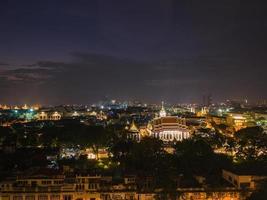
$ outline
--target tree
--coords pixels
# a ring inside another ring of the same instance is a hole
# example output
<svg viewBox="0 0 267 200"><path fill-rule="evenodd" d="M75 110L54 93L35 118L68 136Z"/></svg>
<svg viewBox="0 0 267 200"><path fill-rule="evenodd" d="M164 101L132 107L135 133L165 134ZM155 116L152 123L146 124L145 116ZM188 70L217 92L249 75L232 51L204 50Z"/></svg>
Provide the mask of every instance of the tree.
<svg viewBox="0 0 267 200"><path fill-rule="evenodd" d="M231 159L224 155L220 154L215 154L212 149L210 145L204 140L200 138L192 138L190 139L181 141L176 144L175 149L175 155L177 159L177 166L179 166L178 170L186 176L199 175L203 175L211 180L217 177L220 177L222 168L229 168L231 165Z"/></svg>
<svg viewBox="0 0 267 200"><path fill-rule="evenodd" d="M139 173L155 174L161 164L161 159L165 152L163 148L163 144L162 141L155 138L147 137L143 138L139 143L135 141L128 139L125 137L120 137L114 145L110 149L113 155L114 161L119 162L123 170L131 171Z"/></svg>
<svg viewBox="0 0 267 200"><path fill-rule="evenodd" d="M126 160L128 156L129 156L131 151L133 147L134 141L126 139L127 138L117 138L116 142L115 143L115 139L109 149L113 156L113 160L120 163L121 165L125 165Z"/></svg>
<svg viewBox="0 0 267 200"><path fill-rule="evenodd" d="M177 157L180 166L180 170L187 174L196 174L203 173L208 171L209 167L206 166L210 161L213 155L213 151L211 147L202 139L188 139L177 143L175 147L175 154Z"/></svg>
<svg viewBox="0 0 267 200"><path fill-rule="evenodd" d="M235 137L237 141L236 155L239 160L248 161L259 160L267 157L267 135L263 130L261 127L250 127L248 128L242 129L237 132L236 131Z"/></svg>
<svg viewBox="0 0 267 200"><path fill-rule="evenodd" d="M95 154L97 159L98 159L98 156L99 148L104 147L106 147L108 142L109 132L101 126L87 126L86 129L85 134L83 139L85 140L87 146L91 147L93 150Z"/></svg>

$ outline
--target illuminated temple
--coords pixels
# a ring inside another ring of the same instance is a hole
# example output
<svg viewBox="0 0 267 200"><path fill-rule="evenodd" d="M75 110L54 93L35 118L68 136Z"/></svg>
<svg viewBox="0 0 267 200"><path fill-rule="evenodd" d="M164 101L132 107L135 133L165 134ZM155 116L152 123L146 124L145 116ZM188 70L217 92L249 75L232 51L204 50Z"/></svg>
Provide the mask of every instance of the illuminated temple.
<svg viewBox="0 0 267 200"><path fill-rule="evenodd" d="M125 127L127 133L127 137L134 140L139 141L144 137L147 136L154 137L159 139L166 143L178 141L181 141L190 137L190 132L186 124L185 118L181 118L176 116L167 116L166 110L165 109L162 102L162 107L159 113L159 116L155 118L150 122L149 122L147 126L140 127L138 128L134 122L134 121L128 126Z"/></svg>
<svg viewBox="0 0 267 200"><path fill-rule="evenodd" d="M162 107L159 114L159 117L157 117L151 121L150 130L150 136L158 138L165 142L183 141L182 140L190 137L190 133L188 128L187 128L185 119L175 116L167 116L165 109L162 102Z"/></svg>

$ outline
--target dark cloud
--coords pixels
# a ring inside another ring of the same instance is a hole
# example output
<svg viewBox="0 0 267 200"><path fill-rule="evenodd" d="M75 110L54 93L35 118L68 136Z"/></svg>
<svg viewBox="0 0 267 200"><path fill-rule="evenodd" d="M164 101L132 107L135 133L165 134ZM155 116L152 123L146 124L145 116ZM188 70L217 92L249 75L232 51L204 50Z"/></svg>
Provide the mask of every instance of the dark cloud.
<svg viewBox="0 0 267 200"><path fill-rule="evenodd" d="M171 102L184 101L199 101L204 93L215 91L213 94L222 98L221 92L225 94L225 87L229 96L248 95L250 94L245 90L238 92L243 85L250 84L250 87L261 89L261 84L265 81L261 75L262 70L255 70L248 65L243 68L242 76L240 76L240 61L233 59L228 60L229 58L217 60L212 57L201 57L155 62L138 62L127 59L120 59L111 56L82 53L72 53L71 58L69 62L40 61L27 67L23 67L10 70L1 71L2 82L10 86L10 90L15 92L19 88L23 87L27 88L31 83L36 87L31 87L31 92L29 95L30 100L41 99L43 103L50 103L54 104L67 103L91 103L100 99L107 95L114 98L127 99L143 99L151 102L163 99ZM262 77L257 81L250 83L252 76Z"/></svg>
<svg viewBox="0 0 267 200"><path fill-rule="evenodd" d="M15 69L9 69L3 70L0 72L0 76L5 77L7 81L14 82L12 83L19 82L33 82L37 83L42 80L48 79L53 73L50 72L52 71L47 69L33 68L17 68Z"/></svg>
<svg viewBox="0 0 267 200"><path fill-rule="evenodd" d="M12 1L0 1L0 22L1 26L0 39L0 92L4 94L0 96L0 101L37 101L54 104L63 103L91 103L107 95L113 98L149 100L153 102L163 100L172 102L201 101L202 93L212 93L215 100L250 98L254 100L267 97L264 92L266 87L267 43L267 17L266 12L267 4L259 1L232 1L224 0L219 2L212 0L195 1L157 0L141 0L131 1L119 0L110 2L101 0L95 1L78 0L74 1L32 1L28 3L17 0Z"/></svg>
<svg viewBox="0 0 267 200"><path fill-rule="evenodd" d="M2 62L0 62L0 66L9 66L9 64Z"/></svg>

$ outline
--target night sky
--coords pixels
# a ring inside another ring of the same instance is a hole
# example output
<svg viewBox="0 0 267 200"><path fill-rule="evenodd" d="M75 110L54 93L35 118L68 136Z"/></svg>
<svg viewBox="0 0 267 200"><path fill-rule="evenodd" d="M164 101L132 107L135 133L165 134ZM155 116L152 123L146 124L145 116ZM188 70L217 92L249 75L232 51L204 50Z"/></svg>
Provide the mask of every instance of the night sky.
<svg viewBox="0 0 267 200"><path fill-rule="evenodd" d="M82 0L0 0L0 103L20 104L24 103L59 104L67 103L88 104L106 98L125 100L140 100L150 102L158 102L162 100L171 103L194 102L200 102L204 94L212 94L214 101L222 101L228 99L243 99L247 98L252 101L267 98L267 1L225 0L216 1L192 0Z"/></svg>

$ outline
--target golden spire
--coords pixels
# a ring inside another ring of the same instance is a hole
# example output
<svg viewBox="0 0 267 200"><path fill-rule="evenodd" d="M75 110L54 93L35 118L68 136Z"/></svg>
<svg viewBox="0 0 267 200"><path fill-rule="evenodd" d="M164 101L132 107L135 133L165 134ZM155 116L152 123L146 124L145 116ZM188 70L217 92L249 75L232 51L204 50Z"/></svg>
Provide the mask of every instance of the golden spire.
<svg viewBox="0 0 267 200"><path fill-rule="evenodd" d="M139 131L133 119L129 129L130 132L139 132Z"/></svg>
<svg viewBox="0 0 267 200"><path fill-rule="evenodd" d="M161 117L166 117L166 112L164 107L164 103L162 100L162 105L159 115Z"/></svg>

